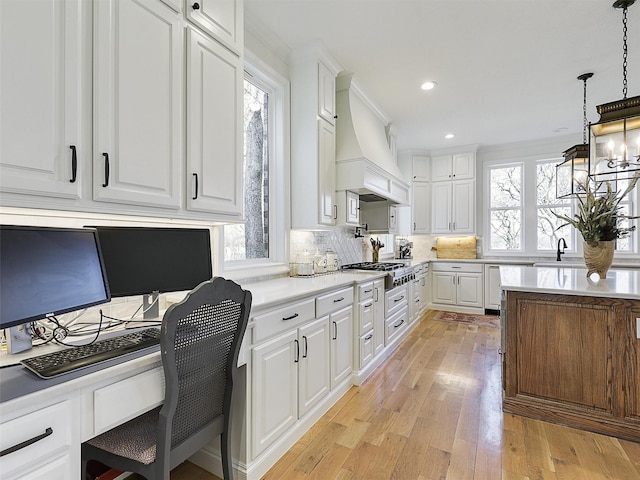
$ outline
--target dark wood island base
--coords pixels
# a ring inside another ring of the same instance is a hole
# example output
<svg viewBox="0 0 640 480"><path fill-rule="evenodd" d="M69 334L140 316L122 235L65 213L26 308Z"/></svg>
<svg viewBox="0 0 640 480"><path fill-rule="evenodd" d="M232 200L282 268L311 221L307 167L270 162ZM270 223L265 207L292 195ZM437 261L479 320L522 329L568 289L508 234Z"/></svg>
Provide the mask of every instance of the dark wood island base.
<svg viewBox="0 0 640 480"><path fill-rule="evenodd" d="M505 290L502 314L503 406L503 411L528 417L634 441L640 443L640 326L640 299L554 294Z"/></svg>

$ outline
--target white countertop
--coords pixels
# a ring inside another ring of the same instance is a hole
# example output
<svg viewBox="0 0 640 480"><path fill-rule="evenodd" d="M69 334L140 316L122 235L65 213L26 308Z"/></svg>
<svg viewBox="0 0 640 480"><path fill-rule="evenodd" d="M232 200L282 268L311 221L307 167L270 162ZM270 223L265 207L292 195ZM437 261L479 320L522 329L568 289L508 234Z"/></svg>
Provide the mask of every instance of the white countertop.
<svg viewBox="0 0 640 480"><path fill-rule="evenodd" d="M585 269L567 267L563 268L511 266L500 266L501 287L503 290L555 294L562 294L614 298L622 298L640 300L640 270L609 270L607 277L596 282L586 277Z"/></svg>

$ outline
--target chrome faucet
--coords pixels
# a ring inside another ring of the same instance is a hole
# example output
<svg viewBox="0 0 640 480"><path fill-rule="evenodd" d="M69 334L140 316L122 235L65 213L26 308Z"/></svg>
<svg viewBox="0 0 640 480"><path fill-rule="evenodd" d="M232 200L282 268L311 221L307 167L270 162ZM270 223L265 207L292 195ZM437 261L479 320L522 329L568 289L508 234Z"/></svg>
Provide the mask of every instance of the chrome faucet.
<svg viewBox="0 0 640 480"><path fill-rule="evenodd" d="M564 251L567 247L567 245L564 238L560 237L558 241L557 252L557 257L556 259L558 262L561 261L561 255L565 253ZM562 246L562 252L561 249L561 244Z"/></svg>

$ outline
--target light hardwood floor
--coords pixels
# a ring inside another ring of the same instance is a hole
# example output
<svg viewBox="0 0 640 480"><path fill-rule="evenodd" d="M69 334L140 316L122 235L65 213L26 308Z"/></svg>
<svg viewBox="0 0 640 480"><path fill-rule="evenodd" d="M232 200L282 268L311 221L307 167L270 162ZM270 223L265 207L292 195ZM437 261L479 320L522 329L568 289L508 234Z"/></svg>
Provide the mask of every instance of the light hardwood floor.
<svg viewBox="0 0 640 480"><path fill-rule="evenodd" d="M383 365L360 387L354 387L335 405L285 454L263 478L267 480L337 479L346 480L561 480L640 480L640 444L625 441L503 413L501 409L501 388L499 354L499 329L433 321L434 311L428 311L421 322ZM187 462L172 472L171 480L213 480L218 478Z"/></svg>

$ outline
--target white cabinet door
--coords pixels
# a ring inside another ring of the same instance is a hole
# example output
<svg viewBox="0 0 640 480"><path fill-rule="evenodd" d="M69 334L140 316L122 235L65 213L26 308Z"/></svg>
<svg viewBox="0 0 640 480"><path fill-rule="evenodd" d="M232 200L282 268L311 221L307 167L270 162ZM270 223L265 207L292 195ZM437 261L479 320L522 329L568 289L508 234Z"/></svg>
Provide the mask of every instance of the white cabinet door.
<svg viewBox="0 0 640 480"><path fill-rule="evenodd" d="M171 208L178 208L181 203L181 187L183 175L183 28L178 14L159 0L133 0L129 1L103 0L94 3L94 109L93 200Z"/></svg>
<svg viewBox="0 0 640 480"><path fill-rule="evenodd" d="M368 299L358 303L358 309L359 313L358 320L359 325L358 330L358 335L362 335L373 328L374 324L374 303L373 299Z"/></svg>
<svg viewBox="0 0 640 480"><path fill-rule="evenodd" d="M353 322L352 307L350 306L344 309L330 315L331 339L331 387L332 389L339 384L345 379L351 375L353 368Z"/></svg>
<svg viewBox="0 0 640 480"><path fill-rule="evenodd" d="M397 206L395 205L389 205L389 233L392 234L397 233L398 225L398 221Z"/></svg>
<svg viewBox="0 0 640 480"><path fill-rule="evenodd" d="M374 354L378 354L384 347L385 337L385 315L384 292L384 281L381 279L374 281L373 285L374 317L373 322L374 320Z"/></svg>
<svg viewBox="0 0 640 480"><path fill-rule="evenodd" d="M475 178L475 154L472 152L464 152L466 153L454 154L452 157L452 179L457 180L470 179Z"/></svg>
<svg viewBox="0 0 640 480"><path fill-rule="evenodd" d="M185 5L184 9L186 18L198 26L204 31L223 44L237 55L241 54L244 41L243 33L243 4L242 0L185 0Z"/></svg>
<svg viewBox="0 0 640 480"><path fill-rule="evenodd" d="M346 195L347 206L346 204L347 212L346 210L347 219L346 223L349 224L359 225L359 195L356 193L347 190Z"/></svg>
<svg viewBox="0 0 640 480"><path fill-rule="evenodd" d="M241 219L243 210L243 175L242 146L243 138L241 112L242 107L243 77L242 63L237 57L222 46L193 29L188 27L187 89L187 210L214 213L222 218Z"/></svg>
<svg viewBox="0 0 640 480"><path fill-rule="evenodd" d="M452 182L452 232L456 234L469 233L473 233L475 229L475 181L460 181Z"/></svg>
<svg viewBox="0 0 640 480"><path fill-rule="evenodd" d="M452 179L452 155L440 155L438 156L433 156L431 159L431 179L433 182L444 181L448 181Z"/></svg>
<svg viewBox="0 0 640 480"><path fill-rule="evenodd" d="M299 328L298 340L299 344L299 381L298 414L300 418L311 408L327 395L330 389L330 336L328 318L324 317Z"/></svg>
<svg viewBox="0 0 640 480"><path fill-rule="evenodd" d="M88 162L91 154L90 135L91 120L88 115L90 73L87 69L88 61L85 48L89 43L88 16L82 16L89 4L81 0L36 1L2 0L0 4L0 96L2 104L0 110L0 188L3 192L20 193L76 199L81 195L81 184L86 178ZM76 160L74 169L74 148L76 153Z"/></svg>
<svg viewBox="0 0 640 480"><path fill-rule="evenodd" d="M430 157L422 155L412 155L412 178L413 182L427 182L431 180L430 163Z"/></svg>
<svg viewBox="0 0 640 480"><path fill-rule="evenodd" d="M432 199L431 203L432 219L432 233L451 233L451 191L452 187L451 182L444 182L442 183L436 183L432 184Z"/></svg>
<svg viewBox="0 0 640 480"><path fill-rule="evenodd" d="M501 301L501 291L500 287L501 283L499 265L485 265L485 283L486 287L485 292L485 302L484 304L485 308L490 309L499 310Z"/></svg>
<svg viewBox="0 0 640 480"><path fill-rule="evenodd" d="M484 303L483 294L483 274L463 274L461 273L457 275L457 304L462 306L479 307L483 307Z"/></svg>
<svg viewBox="0 0 640 480"><path fill-rule="evenodd" d="M334 125L336 112L335 105L335 75L323 62L318 62L318 115L327 120L330 124Z"/></svg>
<svg viewBox="0 0 640 480"><path fill-rule="evenodd" d="M414 182L412 186L412 212L413 216L412 233L417 234L430 233L431 229L431 183L420 183Z"/></svg>
<svg viewBox="0 0 640 480"><path fill-rule="evenodd" d="M318 222L322 225L335 225L337 217L337 207L335 199L335 127L324 120L318 118L318 200L320 208Z"/></svg>
<svg viewBox="0 0 640 480"><path fill-rule="evenodd" d="M447 304L456 304L456 293L457 285L456 274L443 272L433 272L432 279L432 297L434 303Z"/></svg>
<svg viewBox="0 0 640 480"><path fill-rule="evenodd" d="M298 364L300 360L300 353L297 330L293 330L274 339L254 347L252 351L253 385L252 410L253 418L252 429L253 455L256 456L288 429L295 424L298 418Z"/></svg>

